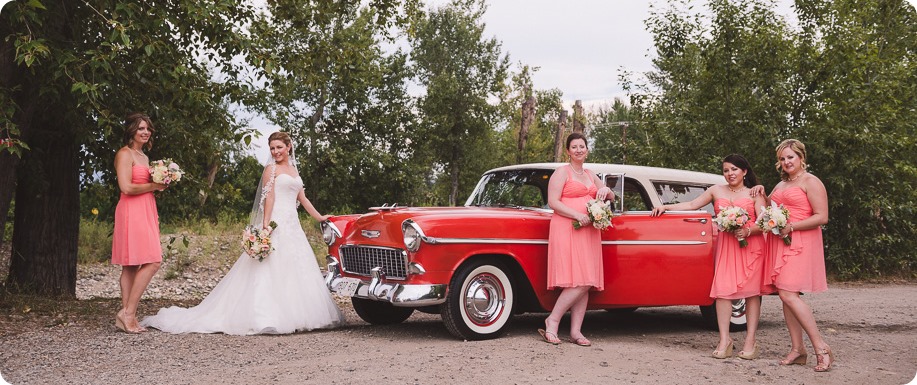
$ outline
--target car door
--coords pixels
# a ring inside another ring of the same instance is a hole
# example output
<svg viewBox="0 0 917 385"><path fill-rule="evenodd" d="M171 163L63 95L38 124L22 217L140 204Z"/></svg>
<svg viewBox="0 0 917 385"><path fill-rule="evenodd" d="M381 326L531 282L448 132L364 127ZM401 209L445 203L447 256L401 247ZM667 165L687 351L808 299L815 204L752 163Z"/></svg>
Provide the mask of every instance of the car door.
<svg viewBox="0 0 917 385"><path fill-rule="evenodd" d="M605 276L605 290L592 295L590 301L591 307L674 305L697 305L710 303L709 292L713 276L713 236L710 213L703 211L668 212L658 217L650 217L651 205L648 192L637 180L621 175L606 175L606 184L616 192L614 229L603 232L603 260Z"/></svg>

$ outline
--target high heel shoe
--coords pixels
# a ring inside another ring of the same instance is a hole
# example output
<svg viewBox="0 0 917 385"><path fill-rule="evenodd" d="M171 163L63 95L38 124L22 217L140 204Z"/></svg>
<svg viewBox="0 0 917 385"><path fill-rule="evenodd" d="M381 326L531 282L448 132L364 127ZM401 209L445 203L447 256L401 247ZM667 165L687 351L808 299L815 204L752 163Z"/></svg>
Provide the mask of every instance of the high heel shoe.
<svg viewBox="0 0 917 385"><path fill-rule="evenodd" d="M711 356L717 359L724 359L733 355L733 342L730 342L725 349L721 351L719 350L714 350Z"/></svg>
<svg viewBox="0 0 917 385"><path fill-rule="evenodd" d="M743 350L743 351L738 352L737 356L742 359L748 360L752 360L758 358L759 354L759 351L757 343L756 344L755 342L754 347L752 352L748 353Z"/></svg>
<svg viewBox="0 0 917 385"><path fill-rule="evenodd" d="M814 368L815 372L826 372L830 371L831 367L835 361L835 356L829 346L824 349L820 350L816 350L816 356L817 364ZM824 359L826 355L829 359L826 363Z"/></svg>
<svg viewBox="0 0 917 385"><path fill-rule="evenodd" d="M798 350L792 349L783 360L779 361L779 364L784 366L791 365L800 365L805 366L807 363L807 353L805 350L801 351L796 351ZM798 355L794 359L789 359L792 354Z"/></svg>

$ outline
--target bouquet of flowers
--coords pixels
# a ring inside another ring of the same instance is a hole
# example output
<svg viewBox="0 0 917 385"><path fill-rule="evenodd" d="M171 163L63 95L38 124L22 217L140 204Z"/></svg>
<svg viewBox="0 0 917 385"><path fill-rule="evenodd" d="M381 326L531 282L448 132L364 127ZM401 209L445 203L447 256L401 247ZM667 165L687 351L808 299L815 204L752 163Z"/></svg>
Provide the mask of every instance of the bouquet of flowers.
<svg viewBox="0 0 917 385"><path fill-rule="evenodd" d="M152 177L152 181L156 183L168 185L181 179L184 173L177 164L170 159L164 159L151 162L150 167L150 172Z"/></svg>
<svg viewBox="0 0 917 385"><path fill-rule="evenodd" d="M771 207L762 207L762 214L757 222L757 226L764 231L779 235L781 230L787 226L789 217L789 210L782 205L778 205L772 201ZM790 245L792 240L789 234L787 236L782 238L785 245Z"/></svg>
<svg viewBox="0 0 917 385"><path fill-rule="evenodd" d="M750 219L746 210L740 207L734 206L725 207L721 206L719 212L713 220L719 230L726 232L733 232L743 227ZM748 243L745 238L738 238L740 247L746 247Z"/></svg>
<svg viewBox="0 0 917 385"><path fill-rule="evenodd" d="M596 199L592 199L586 203L587 213L592 223L592 226L600 230L604 230L613 226L611 220L613 215L610 208L610 205L604 201L601 201ZM584 226L578 221L573 221L573 226L576 230Z"/></svg>
<svg viewBox="0 0 917 385"><path fill-rule="evenodd" d="M242 245L244 252L253 258L257 258L260 262L270 254L274 250L272 246L270 235L277 226L277 222L271 221L267 228L261 229L251 225L246 225L242 238Z"/></svg>

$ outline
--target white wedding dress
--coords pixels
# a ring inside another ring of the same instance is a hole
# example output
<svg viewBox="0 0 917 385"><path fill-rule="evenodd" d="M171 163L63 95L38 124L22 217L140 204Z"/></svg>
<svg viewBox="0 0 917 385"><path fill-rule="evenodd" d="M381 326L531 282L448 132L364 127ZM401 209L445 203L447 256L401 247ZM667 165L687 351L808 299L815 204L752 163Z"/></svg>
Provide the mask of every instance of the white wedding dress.
<svg viewBox="0 0 917 385"><path fill-rule="evenodd" d="M278 224L271 237L275 250L261 262L243 253L231 269L199 305L191 308L172 307L160 309L158 314L146 318L141 322L142 326L151 327L170 333L222 333L234 335L271 334L285 334L305 330L336 327L343 322L342 315L326 287L313 252L299 221L296 202L299 191L303 188L302 178L279 173L275 178L274 189L275 199L271 219Z"/></svg>

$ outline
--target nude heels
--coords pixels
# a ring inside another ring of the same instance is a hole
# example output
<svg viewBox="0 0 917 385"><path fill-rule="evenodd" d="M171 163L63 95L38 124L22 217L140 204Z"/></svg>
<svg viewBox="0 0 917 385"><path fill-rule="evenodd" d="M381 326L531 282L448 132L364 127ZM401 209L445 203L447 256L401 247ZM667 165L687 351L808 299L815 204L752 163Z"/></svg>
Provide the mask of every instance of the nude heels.
<svg viewBox="0 0 917 385"><path fill-rule="evenodd" d="M733 354L733 349L734 345L731 341L723 351L718 350L714 350L712 353L712 357L716 358L717 359L724 359L732 356Z"/></svg>
<svg viewBox="0 0 917 385"><path fill-rule="evenodd" d="M752 360L758 358L759 354L759 351L757 343L755 343L752 352L748 352L742 351L738 352L737 356L742 359L747 360Z"/></svg>
<svg viewBox="0 0 917 385"><path fill-rule="evenodd" d="M814 368L815 372L826 372L830 371L831 367L835 361L835 356L829 346L824 349L820 350L816 350L816 356L817 364ZM824 358L827 356L829 360L826 362Z"/></svg>
<svg viewBox="0 0 917 385"><path fill-rule="evenodd" d="M807 363L807 353L805 350L801 351L798 351L794 349L789 352L784 360L779 361L779 364L784 366L793 365L801 365L805 366ZM791 359L789 358L792 353L798 354L795 358Z"/></svg>

